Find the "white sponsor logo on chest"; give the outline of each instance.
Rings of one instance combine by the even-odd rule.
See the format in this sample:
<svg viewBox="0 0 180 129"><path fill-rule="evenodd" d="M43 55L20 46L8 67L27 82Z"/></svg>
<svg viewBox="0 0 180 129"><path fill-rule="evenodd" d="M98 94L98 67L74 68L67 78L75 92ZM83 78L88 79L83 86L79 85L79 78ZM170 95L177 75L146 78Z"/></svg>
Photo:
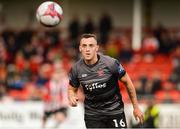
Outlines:
<svg viewBox="0 0 180 129"><path fill-rule="evenodd" d="M82 76L81 74L82 78L87 77L87 74L82 74Z"/></svg>
<svg viewBox="0 0 180 129"><path fill-rule="evenodd" d="M101 84L95 83L93 83L89 85L87 83L85 86L87 90L92 91L95 89L101 88L99 89L104 88L106 87L106 83Z"/></svg>

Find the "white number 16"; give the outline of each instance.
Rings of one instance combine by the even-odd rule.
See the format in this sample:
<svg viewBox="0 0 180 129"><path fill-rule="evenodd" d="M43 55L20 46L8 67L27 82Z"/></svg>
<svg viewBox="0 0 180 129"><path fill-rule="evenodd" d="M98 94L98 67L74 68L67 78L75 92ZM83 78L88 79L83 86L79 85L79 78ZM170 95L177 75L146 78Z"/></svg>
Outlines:
<svg viewBox="0 0 180 129"><path fill-rule="evenodd" d="M117 119L113 119L113 121L115 125L115 127L119 127L120 124L120 127L125 127L125 123L122 118L119 122L119 125Z"/></svg>

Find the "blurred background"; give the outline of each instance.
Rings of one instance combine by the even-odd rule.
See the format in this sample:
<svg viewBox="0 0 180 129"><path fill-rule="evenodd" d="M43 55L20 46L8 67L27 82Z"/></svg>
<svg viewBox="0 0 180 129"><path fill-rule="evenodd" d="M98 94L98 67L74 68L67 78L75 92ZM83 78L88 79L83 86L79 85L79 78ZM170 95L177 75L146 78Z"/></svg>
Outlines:
<svg viewBox="0 0 180 129"><path fill-rule="evenodd" d="M46 99L44 91L46 85L51 78L54 72L54 67L61 63L62 68L68 73L71 67L80 57L78 53L78 37L83 33L93 33L97 34L100 44L100 52L107 54L119 60L131 77L134 83L142 110L145 112L145 127L164 128L170 127L175 128L180 128L180 0L85 0L53 0L60 4L64 12L64 18L57 27L49 28L44 27L37 22L35 15L37 8L44 0L0 0L0 128L6 129L21 128L28 128L33 129L40 128L42 124L41 120L44 108L44 102ZM58 127L65 129L75 128L80 129L84 129L83 114L83 104L80 102L77 108L69 108L67 119ZM132 116L132 107L124 86L120 84L121 91L125 105L125 109L127 117L128 127L140 127ZM50 120L48 128L53 124L53 120ZM83 96L80 92L80 96L83 100Z"/></svg>

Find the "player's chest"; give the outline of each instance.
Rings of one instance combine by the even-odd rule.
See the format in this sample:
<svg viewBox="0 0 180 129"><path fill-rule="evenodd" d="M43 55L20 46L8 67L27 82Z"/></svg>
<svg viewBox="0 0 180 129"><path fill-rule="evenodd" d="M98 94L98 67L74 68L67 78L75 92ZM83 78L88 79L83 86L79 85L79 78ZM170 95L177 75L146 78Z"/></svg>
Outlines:
<svg viewBox="0 0 180 129"><path fill-rule="evenodd" d="M111 72L108 67L104 66L100 66L102 67L97 67L89 68L85 67L85 68L82 67L78 72L78 78L81 83L85 82L90 83L99 81L103 81L106 80L112 76Z"/></svg>

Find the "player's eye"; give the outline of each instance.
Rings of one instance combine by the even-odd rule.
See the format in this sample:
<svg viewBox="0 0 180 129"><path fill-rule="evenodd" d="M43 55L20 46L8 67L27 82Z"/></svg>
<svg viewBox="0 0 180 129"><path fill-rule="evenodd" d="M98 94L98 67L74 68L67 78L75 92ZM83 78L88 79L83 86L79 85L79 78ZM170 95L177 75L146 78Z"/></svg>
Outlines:
<svg viewBox="0 0 180 129"><path fill-rule="evenodd" d="M88 46L86 44L82 44L83 49L84 48Z"/></svg>
<svg viewBox="0 0 180 129"><path fill-rule="evenodd" d="M88 46L93 47L94 47L94 44L91 44Z"/></svg>

